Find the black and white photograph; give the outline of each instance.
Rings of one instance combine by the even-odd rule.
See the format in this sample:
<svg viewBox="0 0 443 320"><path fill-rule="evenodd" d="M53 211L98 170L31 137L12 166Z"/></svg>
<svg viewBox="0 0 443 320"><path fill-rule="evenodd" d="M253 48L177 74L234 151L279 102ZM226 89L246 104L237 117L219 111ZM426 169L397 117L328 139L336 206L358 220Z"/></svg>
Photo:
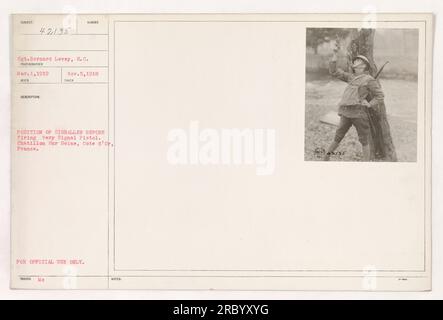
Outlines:
<svg viewBox="0 0 443 320"><path fill-rule="evenodd" d="M417 137L418 43L419 36L418 29L389 29L385 28L369 29L345 28L306 28L306 81L305 104L305 161L348 161L415 162L417 157Z"/></svg>

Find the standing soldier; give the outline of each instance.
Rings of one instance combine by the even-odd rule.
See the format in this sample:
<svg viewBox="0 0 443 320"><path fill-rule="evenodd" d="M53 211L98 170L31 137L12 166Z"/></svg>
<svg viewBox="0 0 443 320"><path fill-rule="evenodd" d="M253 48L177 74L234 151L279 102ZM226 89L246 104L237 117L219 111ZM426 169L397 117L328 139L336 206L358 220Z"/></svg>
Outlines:
<svg viewBox="0 0 443 320"><path fill-rule="evenodd" d="M364 55L359 55L353 58L351 68L353 73L345 72L337 67L337 56L338 46L336 46L331 60L329 64L329 73L333 76L348 83L340 100L338 114L340 117L339 125L336 131L334 140L329 147L324 158L325 162L329 160L330 156L336 149L352 125L356 128L358 134L358 138L362 146L363 161L370 161L370 150L369 141L371 132L367 110L364 108L376 108L378 104L383 102L384 95L377 81L370 74L371 68L369 60ZM368 103L369 96L371 99Z"/></svg>

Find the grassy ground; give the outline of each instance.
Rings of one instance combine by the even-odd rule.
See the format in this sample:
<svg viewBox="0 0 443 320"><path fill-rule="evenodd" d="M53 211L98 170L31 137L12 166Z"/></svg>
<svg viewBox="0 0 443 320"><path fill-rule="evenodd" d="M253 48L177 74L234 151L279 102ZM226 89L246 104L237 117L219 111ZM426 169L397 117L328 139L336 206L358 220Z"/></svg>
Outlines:
<svg viewBox="0 0 443 320"><path fill-rule="evenodd" d="M338 108L337 104L347 83L333 79L328 75L316 77L308 74L306 86L305 143L305 160L322 160L314 150L320 148L327 149L328 145L332 142L335 134L336 126L322 123L318 120L331 111L337 112ZM381 79L380 83L385 93L385 102L392 135L397 154L398 161L416 161L417 125L416 121L417 107L417 82L408 80L390 79ZM337 150L338 154L331 157L331 161L361 161L361 148L355 128L353 126L342 141Z"/></svg>

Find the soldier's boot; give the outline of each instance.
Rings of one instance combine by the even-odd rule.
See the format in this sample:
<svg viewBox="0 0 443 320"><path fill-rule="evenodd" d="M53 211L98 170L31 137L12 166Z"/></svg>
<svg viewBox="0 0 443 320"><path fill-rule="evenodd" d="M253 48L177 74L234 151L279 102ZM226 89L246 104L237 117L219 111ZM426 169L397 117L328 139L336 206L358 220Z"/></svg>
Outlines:
<svg viewBox="0 0 443 320"><path fill-rule="evenodd" d="M330 160L330 156L336 149L339 145L339 143L335 141L333 141L326 152L325 156L323 157L323 161L328 161Z"/></svg>
<svg viewBox="0 0 443 320"><path fill-rule="evenodd" d="M370 147L368 143L367 145L363 146L362 147L363 161L370 161Z"/></svg>

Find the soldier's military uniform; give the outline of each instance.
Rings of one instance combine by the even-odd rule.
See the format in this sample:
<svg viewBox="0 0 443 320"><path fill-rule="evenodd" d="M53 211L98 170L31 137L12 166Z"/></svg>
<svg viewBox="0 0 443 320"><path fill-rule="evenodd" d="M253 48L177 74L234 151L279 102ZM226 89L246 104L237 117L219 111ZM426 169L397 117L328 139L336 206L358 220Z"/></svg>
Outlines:
<svg viewBox="0 0 443 320"><path fill-rule="evenodd" d="M370 96L371 98L368 102L371 107L377 107L379 102L383 102L384 96L383 92L378 83L372 76L367 73L357 75L343 71L336 66L336 61L331 61L329 65L330 74L335 77L348 83L348 84L339 103L338 115L340 116L340 122L334 138L335 142L339 143L353 124L356 129L360 143L364 146L368 145L370 132L369 121L365 108L367 107L361 103ZM370 67L369 61L363 56L358 56L354 59L361 59Z"/></svg>

